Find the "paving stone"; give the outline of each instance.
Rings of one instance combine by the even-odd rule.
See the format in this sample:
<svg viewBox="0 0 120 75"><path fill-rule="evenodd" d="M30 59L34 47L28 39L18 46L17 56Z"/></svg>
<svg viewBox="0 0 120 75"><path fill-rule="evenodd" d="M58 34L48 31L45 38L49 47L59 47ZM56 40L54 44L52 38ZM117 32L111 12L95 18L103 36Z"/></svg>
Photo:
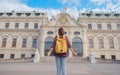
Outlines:
<svg viewBox="0 0 120 75"><path fill-rule="evenodd" d="M36 64L32 63L0 63L0 75L56 75L56 64L54 63L40 63ZM84 63L86 64L76 63L67 63L67 74L70 75L120 75L120 64L92 64Z"/></svg>

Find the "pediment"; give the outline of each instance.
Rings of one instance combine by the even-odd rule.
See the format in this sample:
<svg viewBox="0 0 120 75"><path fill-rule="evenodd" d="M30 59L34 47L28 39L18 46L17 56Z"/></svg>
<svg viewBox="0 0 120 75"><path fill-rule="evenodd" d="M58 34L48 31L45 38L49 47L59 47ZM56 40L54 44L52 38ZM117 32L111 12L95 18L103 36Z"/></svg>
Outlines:
<svg viewBox="0 0 120 75"><path fill-rule="evenodd" d="M76 22L77 21L68 14L66 13L62 13L58 14L55 18L54 16L46 25L53 26L57 26L55 25L60 26L65 26L78 25Z"/></svg>

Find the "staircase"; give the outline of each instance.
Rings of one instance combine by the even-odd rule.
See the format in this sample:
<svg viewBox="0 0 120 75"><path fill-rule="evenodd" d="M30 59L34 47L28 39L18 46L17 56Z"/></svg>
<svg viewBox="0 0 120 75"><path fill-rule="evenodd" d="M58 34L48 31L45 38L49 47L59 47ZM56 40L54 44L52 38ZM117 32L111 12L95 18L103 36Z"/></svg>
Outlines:
<svg viewBox="0 0 120 75"><path fill-rule="evenodd" d="M41 57L40 59L40 63L54 63L55 61L55 57Z"/></svg>
<svg viewBox="0 0 120 75"><path fill-rule="evenodd" d="M0 59L0 63L32 63L33 62L33 58L29 57L27 58L19 58L7 59Z"/></svg>
<svg viewBox="0 0 120 75"><path fill-rule="evenodd" d="M79 57L68 57L67 60L67 62L72 63L90 63L88 59L87 58ZM55 57L41 57L40 59L40 63L55 63Z"/></svg>
<svg viewBox="0 0 120 75"><path fill-rule="evenodd" d="M88 59L83 57L70 57L72 58L67 58L67 62L74 63L90 63Z"/></svg>
<svg viewBox="0 0 120 75"><path fill-rule="evenodd" d="M116 64L120 64L120 60L118 60L106 59L96 58L95 61L96 59L96 63L109 63L110 64L111 63Z"/></svg>

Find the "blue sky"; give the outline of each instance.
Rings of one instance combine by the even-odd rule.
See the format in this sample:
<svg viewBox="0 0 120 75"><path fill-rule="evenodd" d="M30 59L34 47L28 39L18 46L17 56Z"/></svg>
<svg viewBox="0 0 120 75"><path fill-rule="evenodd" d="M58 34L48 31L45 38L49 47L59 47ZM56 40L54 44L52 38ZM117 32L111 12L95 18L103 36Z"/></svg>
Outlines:
<svg viewBox="0 0 120 75"><path fill-rule="evenodd" d="M113 10L114 12L114 7L115 9L118 5L120 8L120 0L24 0L22 1L26 3L25 4L31 7L36 8L42 8L46 9L50 8L57 9L61 9L65 7L65 6L69 8L74 7L75 7L79 10L82 10L84 8L91 10L96 9L96 8L101 9L101 10L106 8L106 10L108 6L109 7L108 10Z"/></svg>
<svg viewBox="0 0 120 75"><path fill-rule="evenodd" d="M118 12L119 14L120 10L120 0L0 0L0 12L7 11L7 12L10 11L14 10L15 11L32 11L34 10L43 12L47 12L49 17L50 17L59 13L63 10L64 7L68 8L67 9L67 13L71 14L72 16L77 17L80 11L81 12L87 12L91 11L98 12Z"/></svg>

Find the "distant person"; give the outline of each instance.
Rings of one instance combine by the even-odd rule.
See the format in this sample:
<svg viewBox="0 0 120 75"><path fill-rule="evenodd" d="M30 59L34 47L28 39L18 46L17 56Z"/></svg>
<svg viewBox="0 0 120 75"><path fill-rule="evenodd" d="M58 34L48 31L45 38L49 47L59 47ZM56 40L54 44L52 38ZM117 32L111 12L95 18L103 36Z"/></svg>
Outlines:
<svg viewBox="0 0 120 75"><path fill-rule="evenodd" d="M67 36L64 35L64 30L61 26L58 31L58 35L55 36L53 44L51 47L51 48L48 53L48 55L49 57L52 51L54 52L55 60L56 60L57 74L55 75L60 75L62 70L62 75L67 75L66 68L66 57L68 57L68 50L70 49L74 56L77 56L77 54L73 49L67 37Z"/></svg>

